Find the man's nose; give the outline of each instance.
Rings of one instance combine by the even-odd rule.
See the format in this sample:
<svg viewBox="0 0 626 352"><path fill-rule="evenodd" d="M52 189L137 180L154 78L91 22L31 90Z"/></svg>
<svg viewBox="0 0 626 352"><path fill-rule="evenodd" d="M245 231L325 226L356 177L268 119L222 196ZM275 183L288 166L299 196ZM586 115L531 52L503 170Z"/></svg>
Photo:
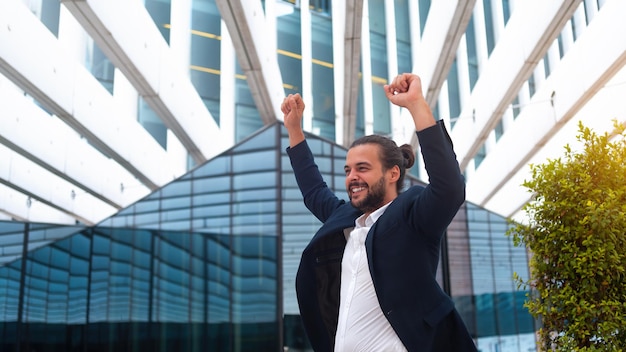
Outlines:
<svg viewBox="0 0 626 352"><path fill-rule="evenodd" d="M356 174L357 173L353 170L350 170L346 176L346 179L352 181L352 180L356 180L357 179Z"/></svg>

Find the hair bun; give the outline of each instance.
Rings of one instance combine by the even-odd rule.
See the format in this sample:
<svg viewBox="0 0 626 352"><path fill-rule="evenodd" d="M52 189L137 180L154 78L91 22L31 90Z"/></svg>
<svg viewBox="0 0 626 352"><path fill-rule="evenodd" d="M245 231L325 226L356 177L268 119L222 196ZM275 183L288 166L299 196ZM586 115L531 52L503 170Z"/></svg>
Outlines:
<svg viewBox="0 0 626 352"><path fill-rule="evenodd" d="M399 147L405 160L405 168L408 169L412 167L414 165L415 161L415 152L412 147L408 144L405 144Z"/></svg>

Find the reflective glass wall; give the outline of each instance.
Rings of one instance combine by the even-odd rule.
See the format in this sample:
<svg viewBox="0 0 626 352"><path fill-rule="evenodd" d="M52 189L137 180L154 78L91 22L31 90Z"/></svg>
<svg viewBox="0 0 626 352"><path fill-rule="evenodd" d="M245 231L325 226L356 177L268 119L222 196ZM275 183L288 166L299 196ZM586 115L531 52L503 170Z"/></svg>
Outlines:
<svg viewBox="0 0 626 352"><path fill-rule="evenodd" d="M528 291L518 290L513 279L514 272L525 278L529 276L527 254L524 248L514 247L512 239L504 235L510 226L506 219L467 202L465 208L467 230L466 234L468 245L466 249L469 253L469 265L471 269L473 301L475 318L472 322L479 349L486 351L535 351L535 322L523 305Z"/></svg>
<svg viewBox="0 0 626 352"><path fill-rule="evenodd" d="M68 227L63 237L54 226L13 222L0 222L0 247L3 260L0 265L0 351L118 351L276 351L282 347L281 247L281 152L280 126L274 124L94 227ZM312 221L306 217L298 220L308 224ZM51 235L40 235L42 227Z"/></svg>
<svg viewBox="0 0 626 352"><path fill-rule="evenodd" d="M285 151L288 144L286 129L277 122L262 129L235 146L94 227L51 225L0 221L0 351L44 351L276 351L288 346L292 350L311 350L301 323L295 293L295 278L301 252L321 224L305 207ZM534 322L523 306L526 292L517 290L512 280L513 272L527 276L526 250L514 247L505 234L508 225L504 219L471 204L465 204L451 224L444 239L438 275L439 283L452 298L480 348L485 351L525 351L534 349ZM321 137L306 135L321 172L330 188L345 199L343 167L347 150ZM420 183L409 175L406 186Z"/></svg>
<svg viewBox="0 0 626 352"><path fill-rule="evenodd" d="M97 226L28 253L25 257L0 267L0 351L208 351L241 351L278 350L276 253L276 237L255 235L236 236L169 231L159 231ZM11 224L1 223L1 228Z"/></svg>
<svg viewBox="0 0 626 352"><path fill-rule="evenodd" d="M146 351L277 351L284 346L307 348L309 344L299 320L293 281L301 251L320 224L305 208L285 151L289 141L285 130L279 123L266 127L225 152L92 228L79 226L70 227L14 222L0 223L0 337L0 350L19 351L41 350L52 351L110 351L119 350ZM345 148L310 134L308 140L329 186L343 196Z"/></svg>

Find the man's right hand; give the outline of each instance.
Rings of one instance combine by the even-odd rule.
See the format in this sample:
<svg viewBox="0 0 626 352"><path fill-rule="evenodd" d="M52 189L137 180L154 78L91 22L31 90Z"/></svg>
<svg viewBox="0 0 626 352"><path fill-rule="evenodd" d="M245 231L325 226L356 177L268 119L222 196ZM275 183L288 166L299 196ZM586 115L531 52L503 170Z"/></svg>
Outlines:
<svg viewBox="0 0 626 352"><path fill-rule="evenodd" d="M421 81L420 77L414 74L405 73L395 77L389 84L384 86L386 96L391 103L407 109L413 118L416 130L420 131L433 125L436 123L431 110L426 101L423 95Z"/></svg>
<svg viewBox="0 0 626 352"><path fill-rule="evenodd" d="M281 105L281 110L284 114L283 118L284 124L288 132L289 136L290 148L301 142L305 139L302 127L302 119L305 106L304 102L300 94L296 93L297 94L290 94L286 97Z"/></svg>

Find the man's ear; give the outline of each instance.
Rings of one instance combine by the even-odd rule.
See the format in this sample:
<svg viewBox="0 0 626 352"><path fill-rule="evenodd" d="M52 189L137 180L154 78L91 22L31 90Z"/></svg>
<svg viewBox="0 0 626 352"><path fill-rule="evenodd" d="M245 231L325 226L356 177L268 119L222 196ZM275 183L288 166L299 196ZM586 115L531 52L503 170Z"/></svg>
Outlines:
<svg viewBox="0 0 626 352"><path fill-rule="evenodd" d="M399 166L395 165L390 169L388 170L389 176L389 180L392 182L397 182L399 179L400 175L400 171Z"/></svg>

